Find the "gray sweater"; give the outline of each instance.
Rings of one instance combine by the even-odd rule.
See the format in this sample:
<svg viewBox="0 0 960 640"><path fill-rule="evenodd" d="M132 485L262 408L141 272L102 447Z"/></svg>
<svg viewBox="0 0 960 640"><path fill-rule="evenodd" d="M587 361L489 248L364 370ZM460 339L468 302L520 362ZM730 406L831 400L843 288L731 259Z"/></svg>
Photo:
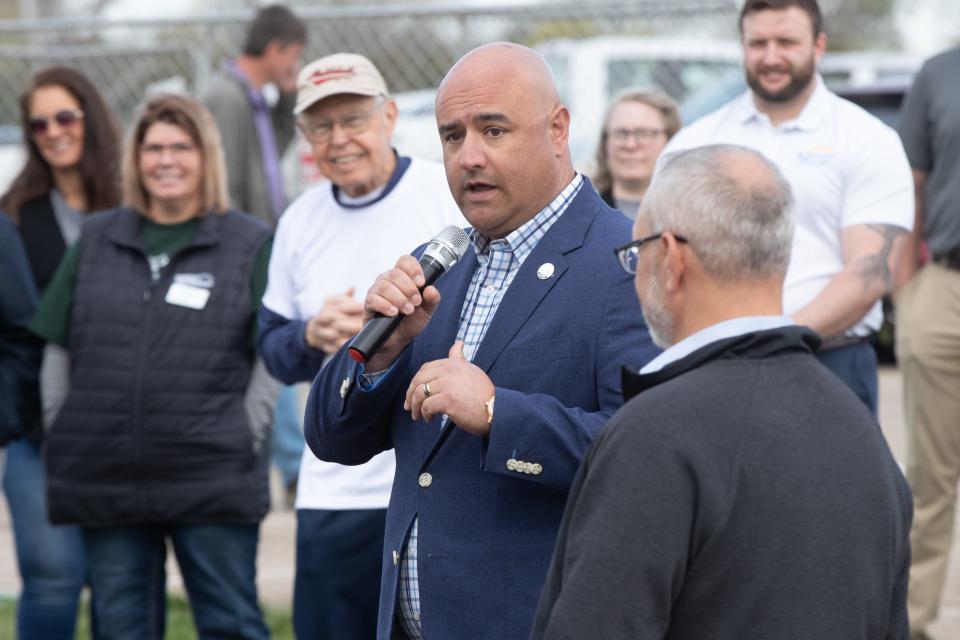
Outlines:
<svg viewBox="0 0 960 640"><path fill-rule="evenodd" d="M913 511L909 489L874 419L852 393L814 358L810 349L820 341L806 329L792 327L754 333L711 344L649 376L625 375L624 390L640 386L643 390L619 411L590 448L570 495L551 567L535 621L532 638L716 640L876 640L908 637L905 603L910 559L908 535Z"/></svg>

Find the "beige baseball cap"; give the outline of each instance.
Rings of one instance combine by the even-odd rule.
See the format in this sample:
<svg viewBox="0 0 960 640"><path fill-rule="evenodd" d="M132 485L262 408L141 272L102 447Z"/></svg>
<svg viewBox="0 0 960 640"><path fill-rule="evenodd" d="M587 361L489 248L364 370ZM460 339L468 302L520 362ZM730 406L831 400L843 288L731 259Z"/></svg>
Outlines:
<svg viewBox="0 0 960 640"><path fill-rule="evenodd" d="M366 96L379 96L390 97L383 77L371 61L362 55L350 53L338 53L315 60L304 67L298 75L296 103L293 114L298 115L317 102L332 95L345 94L354 94Z"/></svg>

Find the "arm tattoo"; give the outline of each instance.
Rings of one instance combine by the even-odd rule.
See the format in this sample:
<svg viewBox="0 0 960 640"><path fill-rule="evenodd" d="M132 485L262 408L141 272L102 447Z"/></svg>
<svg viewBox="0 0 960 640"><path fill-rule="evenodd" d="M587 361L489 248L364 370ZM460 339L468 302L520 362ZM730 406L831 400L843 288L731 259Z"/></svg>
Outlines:
<svg viewBox="0 0 960 640"><path fill-rule="evenodd" d="M897 226L884 224L871 224L867 227L883 237L883 246L875 253L861 258L858 262L858 274L863 283L864 289L869 288L873 281L880 280L883 284L885 289L889 290L892 286L892 276L889 265L889 257L896 238L907 233L905 229Z"/></svg>

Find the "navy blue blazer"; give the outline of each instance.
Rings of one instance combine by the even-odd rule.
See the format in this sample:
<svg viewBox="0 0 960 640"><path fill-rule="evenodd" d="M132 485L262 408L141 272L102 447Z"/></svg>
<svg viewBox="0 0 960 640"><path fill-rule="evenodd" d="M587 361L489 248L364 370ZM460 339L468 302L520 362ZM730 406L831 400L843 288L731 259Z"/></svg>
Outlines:
<svg viewBox="0 0 960 640"><path fill-rule="evenodd" d="M389 639L397 605L400 555L415 516L419 515L418 562L422 623L426 639L527 637L552 553L565 502L576 471L593 438L621 404L620 369L623 364L637 370L656 355L641 314L630 276L622 271L612 249L630 240L630 221L604 203L588 182L521 265L472 361L487 372L497 389L494 417L488 437L473 436L449 423L441 433L439 416L429 423L412 421L401 405L410 380L424 363L446 357L456 338L463 302L478 261L473 249L437 283L443 299L428 325L370 391L356 385L357 366L342 349L321 372L312 387L305 417L306 442L320 459L349 465L361 464L383 450L395 449L397 466L387 517L378 630L380 640ZM551 277L539 279L538 268L548 262L555 268Z"/></svg>

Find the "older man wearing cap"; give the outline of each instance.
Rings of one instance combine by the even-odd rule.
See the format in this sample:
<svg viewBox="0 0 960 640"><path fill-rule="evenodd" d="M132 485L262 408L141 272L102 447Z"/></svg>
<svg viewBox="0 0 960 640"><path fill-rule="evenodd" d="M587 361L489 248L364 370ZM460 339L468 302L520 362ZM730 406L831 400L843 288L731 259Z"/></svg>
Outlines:
<svg viewBox="0 0 960 640"><path fill-rule="evenodd" d="M396 254L418 246L448 224L466 225L447 185L441 164L399 156L390 145L398 110L378 69L362 55L339 53L312 62L298 74L295 112L302 133L310 143L319 169L331 180L307 190L286 211L278 224L260 320L260 349L271 373L286 383L313 380L328 357L361 328L362 301L368 285L393 264ZM384 523L394 471L394 453L385 452L360 465L350 467L318 461L308 450L301 465L296 504L298 523L294 615L295 632L301 638L374 638L376 630Z"/></svg>

